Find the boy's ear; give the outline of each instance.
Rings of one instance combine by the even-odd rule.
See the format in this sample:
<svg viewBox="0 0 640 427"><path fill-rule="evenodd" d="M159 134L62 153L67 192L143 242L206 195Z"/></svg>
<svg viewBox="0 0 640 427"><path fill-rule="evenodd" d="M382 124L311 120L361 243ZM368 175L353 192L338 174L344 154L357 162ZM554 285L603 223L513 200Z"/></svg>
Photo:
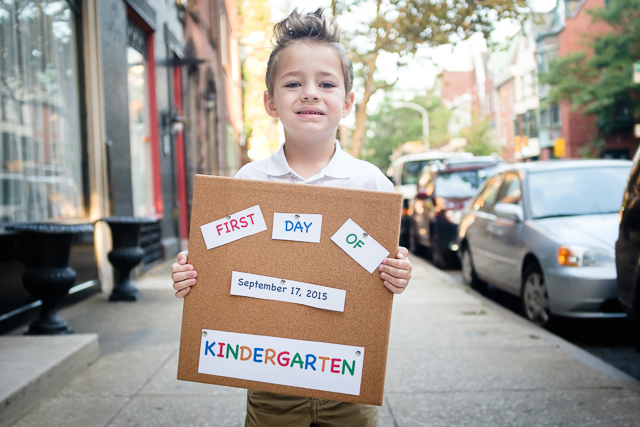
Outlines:
<svg viewBox="0 0 640 427"><path fill-rule="evenodd" d="M272 99L269 95L268 90L265 90L263 100L265 109L268 115L275 118L279 118L274 101Z"/></svg>
<svg viewBox="0 0 640 427"><path fill-rule="evenodd" d="M346 97L345 102L343 108L342 114L342 118L343 118L347 117L350 113L353 107L355 93L353 91Z"/></svg>

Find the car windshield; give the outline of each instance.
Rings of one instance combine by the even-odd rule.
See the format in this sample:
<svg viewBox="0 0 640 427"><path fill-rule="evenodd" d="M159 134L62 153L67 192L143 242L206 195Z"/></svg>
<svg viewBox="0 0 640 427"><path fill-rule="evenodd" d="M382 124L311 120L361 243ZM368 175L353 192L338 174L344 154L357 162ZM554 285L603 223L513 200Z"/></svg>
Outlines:
<svg viewBox="0 0 640 427"><path fill-rule="evenodd" d="M439 172L436 179L435 187L436 196L448 198L468 198L474 196L478 188L486 178L492 175L496 167L482 169L447 172Z"/></svg>
<svg viewBox="0 0 640 427"><path fill-rule="evenodd" d="M418 181L418 177L422 169L427 165L436 161L435 159L433 160L426 160L406 162L403 166L402 177L402 185L416 184Z"/></svg>
<svg viewBox="0 0 640 427"><path fill-rule="evenodd" d="M619 211L627 179L630 171L630 167L596 167L588 168L559 170L530 173L529 178L530 199L532 218L539 218L615 213Z"/></svg>

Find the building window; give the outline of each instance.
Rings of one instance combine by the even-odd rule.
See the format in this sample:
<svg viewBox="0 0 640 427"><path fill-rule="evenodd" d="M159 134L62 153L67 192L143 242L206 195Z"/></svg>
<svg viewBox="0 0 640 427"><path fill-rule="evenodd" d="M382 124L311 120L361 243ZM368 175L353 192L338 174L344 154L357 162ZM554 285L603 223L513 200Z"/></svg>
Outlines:
<svg viewBox="0 0 640 427"><path fill-rule="evenodd" d="M79 87L76 16L67 1L24 0L0 3L0 45L2 49L0 61L0 129L2 134L0 154L0 222L4 223L82 217L84 213L79 102Z"/></svg>
<svg viewBox="0 0 640 427"><path fill-rule="evenodd" d="M151 140L150 134L148 90L148 69L146 55L146 34L132 22L128 21L128 37L129 45L127 49L128 69L129 132L130 136L130 144L132 191L133 211L135 216L149 216L153 214L153 196Z"/></svg>
<svg viewBox="0 0 640 427"><path fill-rule="evenodd" d="M549 107L549 126L553 127L557 127L561 125L560 111L559 106L558 104L554 104Z"/></svg>

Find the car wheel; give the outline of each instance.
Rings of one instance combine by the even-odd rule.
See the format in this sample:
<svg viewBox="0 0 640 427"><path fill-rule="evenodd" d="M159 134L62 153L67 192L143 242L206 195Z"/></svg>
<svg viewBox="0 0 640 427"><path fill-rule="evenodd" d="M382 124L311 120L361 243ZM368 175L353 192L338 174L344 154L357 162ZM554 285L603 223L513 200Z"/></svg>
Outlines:
<svg viewBox="0 0 640 427"><path fill-rule="evenodd" d="M479 279L476 274L474 267L470 251L468 247L464 245L461 250L461 268L463 279L466 285L470 286L472 289L480 291L486 291L486 283Z"/></svg>
<svg viewBox="0 0 640 427"><path fill-rule="evenodd" d="M548 326L551 319L550 307L548 294L541 268L536 264L531 264L526 267L524 277L521 298L523 311L526 317L531 321L541 326Z"/></svg>
<svg viewBox="0 0 640 427"><path fill-rule="evenodd" d="M441 269L447 269L449 266L449 264L443 249L441 240L437 232L433 231L432 234L432 260L435 266Z"/></svg>

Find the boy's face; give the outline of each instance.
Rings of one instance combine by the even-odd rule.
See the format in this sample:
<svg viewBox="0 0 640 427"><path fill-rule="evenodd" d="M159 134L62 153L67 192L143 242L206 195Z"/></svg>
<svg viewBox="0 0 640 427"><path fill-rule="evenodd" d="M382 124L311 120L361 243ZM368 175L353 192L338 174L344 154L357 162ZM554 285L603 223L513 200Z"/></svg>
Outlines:
<svg viewBox="0 0 640 427"><path fill-rule="evenodd" d="M273 84L273 98L265 92L264 99L265 109L269 115L281 119L287 139L302 138L333 139L341 118L347 117L353 105L354 93L346 94L342 65L338 53L329 46L317 43L297 42L280 52Z"/></svg>

